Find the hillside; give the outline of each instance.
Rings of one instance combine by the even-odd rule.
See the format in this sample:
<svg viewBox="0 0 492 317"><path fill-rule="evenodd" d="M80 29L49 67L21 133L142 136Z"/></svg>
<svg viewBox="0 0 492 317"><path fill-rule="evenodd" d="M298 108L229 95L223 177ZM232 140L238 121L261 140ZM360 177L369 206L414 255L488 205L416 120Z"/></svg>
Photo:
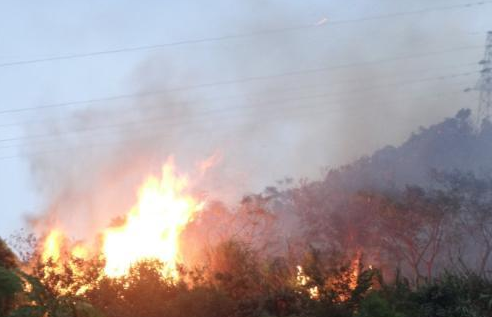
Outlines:
<svg viewBox="0 0 492 317"><path fill-rule="evenodd" d="M363 188L369 188L380 189L398 187L411 184L425 186L430 182L430 172L434 169L445 171L459 170L466 172L471 171L478 175L488 175L492 169L492 125L489 120L484 120L480 129L476 129L469 109L462 109L454 117L446 119L439 123L426 128L422 128L417 132L413 133L404 143L397 147L387 146L377 151L371 157L363 157L352 163L330 171L324 181L330 185L355 190Z"/></svg>

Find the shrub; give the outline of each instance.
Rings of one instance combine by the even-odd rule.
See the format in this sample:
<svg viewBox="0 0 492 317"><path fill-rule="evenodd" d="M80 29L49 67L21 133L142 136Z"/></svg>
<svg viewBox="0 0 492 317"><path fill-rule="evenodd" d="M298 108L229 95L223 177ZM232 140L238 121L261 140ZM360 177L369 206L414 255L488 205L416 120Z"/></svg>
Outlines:
<svg viewBox="0 0 492 317"><path fill-rule="evenodd" d="M356 315L358 317L402 317L403 315L398 313L394 311L389 302L377 292L372 292L367 297L362 300L359 310Z"/></svg>

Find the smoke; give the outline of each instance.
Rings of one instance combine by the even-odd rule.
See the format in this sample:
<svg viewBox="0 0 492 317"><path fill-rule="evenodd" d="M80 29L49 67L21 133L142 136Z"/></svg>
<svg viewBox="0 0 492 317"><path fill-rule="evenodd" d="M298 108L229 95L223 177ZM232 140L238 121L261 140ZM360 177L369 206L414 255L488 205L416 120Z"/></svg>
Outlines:
<svg viewBox="0 0 492 317"><path fill-rule="evenodd" d="M66 114L54 113L41 123L27 127L27 135L33 137L26 149L35 183L46 204L41 216L32 218L33 225L41 230L55 226L67 229L76 237L89 237L116 216L126 213L135 201L138 187L147 176L158 173L163 162L170 156L174 157L178 169L194 178L197 164L214 155L221 157L193 187L213 198L233 205L244 193L261 191L263 187L287 176L317 178L323 166L335 166L369 153L385 144L401 142L416 126L428 124L461 108L466 97L429 99L430 94L438 97L463 88L462 79L418 81L422 79L464 71L463 62L475 62L477 50L389 62L370 62L469 45L475 40L464 35L469 26L464 23L458 27L454 19L444 19L437 13L424 16L417 25L415 17L330 26L330 21L344 18L344 12L336 6L319 4L319 11L280 1L252 1L231 10L231 18L226 18L223 11L207 18L220 20L209 31L218 34L250 33L292 25L313 25L323 20L319 28L249 37L233 40L172 47L150 54L128 79L128 93L141 92L142 97L92 103ZM329 68L333 70L244 81L227 84L201 85L310 69ZM348 15L369 16L374 13L401 11L388 1L379 1L378 12L362 7ZM424 8L429 2L417 1ZM34 137L49 134L49 138Z"/></svg>

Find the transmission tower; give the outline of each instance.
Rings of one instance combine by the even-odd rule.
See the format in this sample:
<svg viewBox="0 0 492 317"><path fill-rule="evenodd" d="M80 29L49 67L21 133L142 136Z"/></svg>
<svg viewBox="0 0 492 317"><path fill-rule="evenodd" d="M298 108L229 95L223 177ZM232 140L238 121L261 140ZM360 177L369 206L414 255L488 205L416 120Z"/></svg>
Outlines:
<svg viewBox="0 0 492 317"><path fill-rule="evenodd" d="M480 78L475 88L480 94L479 98L478 119L480 123L484 119L489 118L492 107L492 31L488 31L487 36L484 57L479 63L482 67Z"/></svg>

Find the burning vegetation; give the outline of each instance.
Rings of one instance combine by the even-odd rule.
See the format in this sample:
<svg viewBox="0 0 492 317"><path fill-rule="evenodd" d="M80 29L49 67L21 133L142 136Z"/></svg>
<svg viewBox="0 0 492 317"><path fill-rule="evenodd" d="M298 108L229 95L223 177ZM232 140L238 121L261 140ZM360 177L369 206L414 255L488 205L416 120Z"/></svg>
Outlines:
<svg viewBox="0 0 492 317"><path fill-rule="evenodd" d="M31 204L40 207L26 215L27 230L0 242L0 317L492 317L492 32L486 30L492 8L492 0L432 1L365 1L347 6L347 1L253 1L162 1L140 6L124 2L118 6L92 1L25 5L19 0L1 6L3 33L0 58L0 79L5 91L0 94L0 162L21 159L3 178L5 187L26 186L26 195L12 196L14 213ZM473 95L479 95L477 114L464 108L455 115L403 138L419 124L428 125L463 107L473 107ZM353 159L384 144L398 144L384 147L369 156ZM29 183L17 180L29 168ZM481 43L483 35L487 35L483 57ZM326 163L331 169L315 174ZM217 153L196 164L212 152Z"/></svg>
<svg viewBox="0 0 492 317"><path fill-rule="evenodd" d="M211 199L193 188L193 179L178 173L171 159L162 166L160 173L146 178L138 189L131 207L89 239L76 239L61 225L53 225L40 240L19 237L15 241L21 260L2 242L0 246L0 302L2 316L76 317L83 316L129 317L296 316L388 317L407 316L492 316L492 286L491 277L492 179L485 177L479 178L471 173L432 170L429 185L400 187L362 186L355 188L343 178L368 165L358 164L330 171L322 181L292 183L286 180L260 194L246 196L235 208ZM467 122L464 116L441 124L459 129ZM435 139L433 128L423 131L412 139ZM468 129L470 138L481 137ZM434 129L442 132L443 125Z"/></svg>
<svg viewBox="0 0 492 317"><path fill-rule="evenodd" d="M182 261L182 257L180 245L180 235L185 228L204 207L204 203L195 199L185 192L188 181L185 177L180 177L175 174L173 163L170 159L162 168L162 174L160 178L150 176L139 189L138 200L133 208L117 223L103 230L98 236L99 240L91 245L85 242L72 242L62 230L56 228L49 231L41 245L40 256L40 263L43 268L41 275L41 280L46 281L55 276L72 273L74 280L82 280L85 269L83 263L89 261L98 261L104 265L98 277L85 284L76 285L77 289L73 289L74 285L55 284L54 289L61 294L74 293L78 295L83 294L103 278L120 278L128 275L133 267L143 262L154 262L159 263L160 278L177 281L179 277L178 266Z"/></svg>

